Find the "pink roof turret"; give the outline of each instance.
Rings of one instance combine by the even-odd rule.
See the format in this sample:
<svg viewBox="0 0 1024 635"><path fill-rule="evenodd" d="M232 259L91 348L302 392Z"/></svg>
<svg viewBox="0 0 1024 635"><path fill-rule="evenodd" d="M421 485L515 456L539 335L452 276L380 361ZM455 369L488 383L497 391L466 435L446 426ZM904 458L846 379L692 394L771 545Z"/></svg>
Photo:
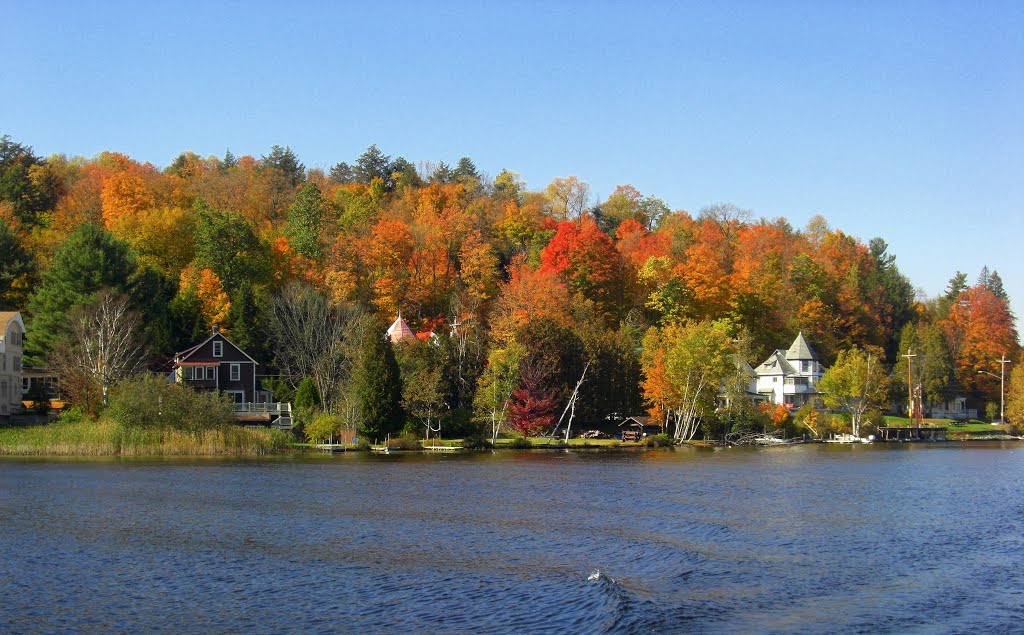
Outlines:
<svg viewBox="0 0 1024 635"><path fill-rule="evenodd" d="M415 339L416 335L399 313L397 318L392 325L388 328L387 333L390 342L394 343L395 342L406 339Z"/></svg>

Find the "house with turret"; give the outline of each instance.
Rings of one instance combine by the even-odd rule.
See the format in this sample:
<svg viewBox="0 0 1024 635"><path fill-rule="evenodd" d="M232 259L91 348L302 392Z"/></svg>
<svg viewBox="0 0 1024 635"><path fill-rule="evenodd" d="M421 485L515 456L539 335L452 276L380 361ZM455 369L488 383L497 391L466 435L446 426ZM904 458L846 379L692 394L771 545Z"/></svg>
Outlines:
<svg viewBox="0 0 1024 635"><path fill-rule="evenodd" d="M825 370L818 356L800 332L788 350L777 349L760 365L755 369L757 393L767 396L771 403L798 408L808 403L816 403L821 394L818 390L818 384Z"/></svg>

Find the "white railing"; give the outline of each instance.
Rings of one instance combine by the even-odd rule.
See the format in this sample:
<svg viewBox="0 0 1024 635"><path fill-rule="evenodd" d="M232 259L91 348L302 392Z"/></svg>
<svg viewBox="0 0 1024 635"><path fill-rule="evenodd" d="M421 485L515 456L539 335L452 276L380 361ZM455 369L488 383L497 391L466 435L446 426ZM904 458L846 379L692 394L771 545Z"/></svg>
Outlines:
<svg viewBox="0 0 1024 635"><path fill-rule="evenodd" d="M268 402L270 403L234 403L233 406L235 414L259 414L282 415L289 415L292 411L292 407L290 403Z"/></svg>

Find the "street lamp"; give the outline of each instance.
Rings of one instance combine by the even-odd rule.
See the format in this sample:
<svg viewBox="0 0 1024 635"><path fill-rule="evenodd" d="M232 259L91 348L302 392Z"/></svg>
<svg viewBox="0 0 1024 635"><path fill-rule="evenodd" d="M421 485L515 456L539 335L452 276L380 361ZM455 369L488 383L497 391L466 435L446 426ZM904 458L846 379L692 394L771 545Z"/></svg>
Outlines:
<svg viewBox="0 0 1024 635"><path fill-rule="evenodd" d="M1004 354L998 362L1001 366L1001 373L999 377L1001 384L1000 422L993 422L993 425L999 425L1005 423L1004 408L1004 397L1005 375L1005 363L1011 363L1011 360L1006 360ZM978 373L988 375L994 377L998 377L994 374L983 370L979 370Z"/></svg>

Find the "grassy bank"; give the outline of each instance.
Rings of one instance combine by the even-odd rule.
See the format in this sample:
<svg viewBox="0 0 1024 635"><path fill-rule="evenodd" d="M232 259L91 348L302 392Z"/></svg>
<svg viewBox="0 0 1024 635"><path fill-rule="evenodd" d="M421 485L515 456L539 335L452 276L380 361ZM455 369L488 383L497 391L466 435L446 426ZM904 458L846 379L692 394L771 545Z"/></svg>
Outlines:
<svg viewBox="0 0 1024 635"><path fill-rule="evenodd" d="M0 428L0 455L18 456L247 456L267 454L287 448L287 436L276 430L243 428L230 425L195 431L186 431L163 428L127 428L109 420L96 421L86 418L77 420L59 421L46 425Z"/></svg>

